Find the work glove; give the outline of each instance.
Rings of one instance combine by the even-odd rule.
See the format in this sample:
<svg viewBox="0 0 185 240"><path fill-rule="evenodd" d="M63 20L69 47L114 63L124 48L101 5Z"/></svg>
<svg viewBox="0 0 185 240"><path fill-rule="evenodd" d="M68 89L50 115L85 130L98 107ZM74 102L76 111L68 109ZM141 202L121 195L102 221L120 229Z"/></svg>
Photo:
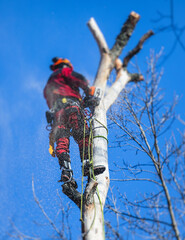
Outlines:
<svg viewBox="0 0 185 240"><path fill-rule="evenodd" d="M85 109L87 107L95 107L99 105L100 101L100 99L96 97L92 96L86 96L84 99L84 105Z"/></svg>
<svg viewBox="0 0 185 240"><path fill-rule="evenodd" d="M87 93L86 92L86 97L84 99L84 103L85 107L95 107L99 105L101 98L102 97L101 94L102 93L100 88L97 88L94 86L90 87L89 86Z"/></svg>
<svg viewBox="0 0 185 240"><path fill-rule="evenodd" d="M96 87L94 86L93 86L89 88L88 95L90 96L94 96L95 91Z"/></svg>

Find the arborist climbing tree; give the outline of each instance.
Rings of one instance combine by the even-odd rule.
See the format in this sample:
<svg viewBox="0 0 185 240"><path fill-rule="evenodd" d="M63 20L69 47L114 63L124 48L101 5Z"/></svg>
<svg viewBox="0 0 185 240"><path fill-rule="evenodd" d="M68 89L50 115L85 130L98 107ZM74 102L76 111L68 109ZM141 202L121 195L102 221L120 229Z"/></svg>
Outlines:
<svg viewBox="0 0 185 240"><path fill-rule="evenodd" d="M79 147L81 161L83 161L83 172L84 176L89 176L92 166L89 160L89 128L85 118L84 107L90 107L90 109L99 104L99 97L95 95L96 91L95 87L90 87L86 78L82 75L74 71L71 62L67 59L55 57L52 59L53 63L49 68L53 71L44 89L44 96L46 99L49 109L46 113L47 122L51 125L50 140L50 146L49 150L52 156L57 156L62 172L60 182L68 183L69 187L77 188L77 184L73 177L73 172L71 168L71 162L69 152L70 135L72 135ZM106 168L103 166L94 166L93 170L95 175L102 173ZM83 101L79 88L83 89L86 96ZM54 144L56 141L56 149L54 149Z"/></svg>
<svg viewBox="0 0 185 240"><path fill-rule="evenodd" d="M50 153L58 157L60 166L62 169L61 181L63 182L62 191L79 207L81 212L82 234L83 240L92 240L96 239L101 240L105 239L104 222L104 217L103 210L108 192L110 179L109 175L107 137L108 133L107 124L107 112L111 106L116 100L121 92L129 82L139 82L144 80L143 76L137 73L128 73L127 66L132 57L138 53L142 48L144 42L154 33L150 31L143 35L136 47L131 50L122 61L119 57L131 36L136 25L140 17L137 13L131 12L121 29L112 48L110 49L101 31L93 18L89 20L88 25L96 41L100 51L101 58L96 76L92 87L89 87L88 82L82 75L73 71L73 67L69 60L60 58L56 58L52 59L53 63L51 66L52 73L44 90L44 95L47 101L49 109L46 114L48 122L52 127L50 134ZM88 177L87 184L83 192L83 179L82 182L82 190L80 194L77 189L77 184L73 177L73 174L70 163L69 150L69 141L70 133L79 146L83 169L82 180L84 175ZM92 115L90 129L86 122L83 110L86 105L91 111ZM107 81L111 73L115 68L115 80L106 92ZM79 87L83 90L86 96L83 102L79 92ZM53 148L56 141L56 149Z"/></svg>

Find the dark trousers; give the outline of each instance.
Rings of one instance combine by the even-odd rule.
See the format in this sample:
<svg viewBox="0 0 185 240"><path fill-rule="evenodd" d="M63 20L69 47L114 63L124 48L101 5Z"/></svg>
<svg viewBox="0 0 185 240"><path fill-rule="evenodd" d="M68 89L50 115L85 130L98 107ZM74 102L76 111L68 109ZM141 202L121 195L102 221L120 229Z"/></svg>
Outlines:
<svg viewBox="0 0 185 240"><path fill-rule="evenodd" d="M84 159L88 159L89 134L89 128L85 120L85 117L78 102L76 102L68 98L66 103L62 104L58 100L57 110L55 114L54 121L53 130L54 136L56 143L56 154L59 159L59 163L64 161L62 160L70 161L69 152L70 135L71 136L73 136L74 140L75 140L79 147L80 155L82 161L83 157L83 148L84 148ZM85 136L84 133L84 126L85 128ZM85 141L84 147L82 146Z"/></svg>

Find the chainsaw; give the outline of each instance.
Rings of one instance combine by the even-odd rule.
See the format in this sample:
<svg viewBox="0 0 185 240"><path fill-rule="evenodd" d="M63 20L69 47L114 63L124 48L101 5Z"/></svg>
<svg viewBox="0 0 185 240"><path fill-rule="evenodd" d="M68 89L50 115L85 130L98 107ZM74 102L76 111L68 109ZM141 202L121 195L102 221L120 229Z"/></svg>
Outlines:
<svg viewBox="0 0 185 240"><path fill-rule="evenodd" d="M94 111L94 108L99 105L103 95L103 92L101 88L92 86L93 87L90 87L88 95L83 99L83 107L85 108L89 108L93 114Z"/></svg>

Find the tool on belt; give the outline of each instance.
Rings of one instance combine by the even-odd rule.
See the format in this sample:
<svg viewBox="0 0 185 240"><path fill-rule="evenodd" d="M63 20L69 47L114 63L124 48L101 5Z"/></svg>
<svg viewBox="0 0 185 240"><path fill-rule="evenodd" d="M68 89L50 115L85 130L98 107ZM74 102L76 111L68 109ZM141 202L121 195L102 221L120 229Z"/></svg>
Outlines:
<svg viewBox="0 0 185 240"><path fill-rule="evenodd" d="M62 97L57 99L52 108L47 111L46 112L46 116L47 122L51 127L53 122L55 113L62 108L65 108L71 105L77 105L81 108L90 108L90 109L92 113L94 112L94 108L99 105L100 102L103 94L102 90L100 88L92 86L92 87L89 88L89 92L88 94L81 102L76 99L75 100L69 97Z"/></svg>
<svg viewBox="0 0 185 240"><path fill-rule="evenodd" d="M89 108L92 114L93 115L95 107L98 106L101 100L103 93L101 89L93 86L89 88L89 91L86 97L81 101L77 99L74 99L70 97L61 97L57 99L52 108L47 111L46 112L46 119L48 124L46 128L46 129L50 131L49 138L49 153L54 157L55 157L54 144L55 143L54 134L52 130L55 114L56 112L63 108L65 109L67 107L71 105L77 105L83 111L84 108Z"/></svg>

